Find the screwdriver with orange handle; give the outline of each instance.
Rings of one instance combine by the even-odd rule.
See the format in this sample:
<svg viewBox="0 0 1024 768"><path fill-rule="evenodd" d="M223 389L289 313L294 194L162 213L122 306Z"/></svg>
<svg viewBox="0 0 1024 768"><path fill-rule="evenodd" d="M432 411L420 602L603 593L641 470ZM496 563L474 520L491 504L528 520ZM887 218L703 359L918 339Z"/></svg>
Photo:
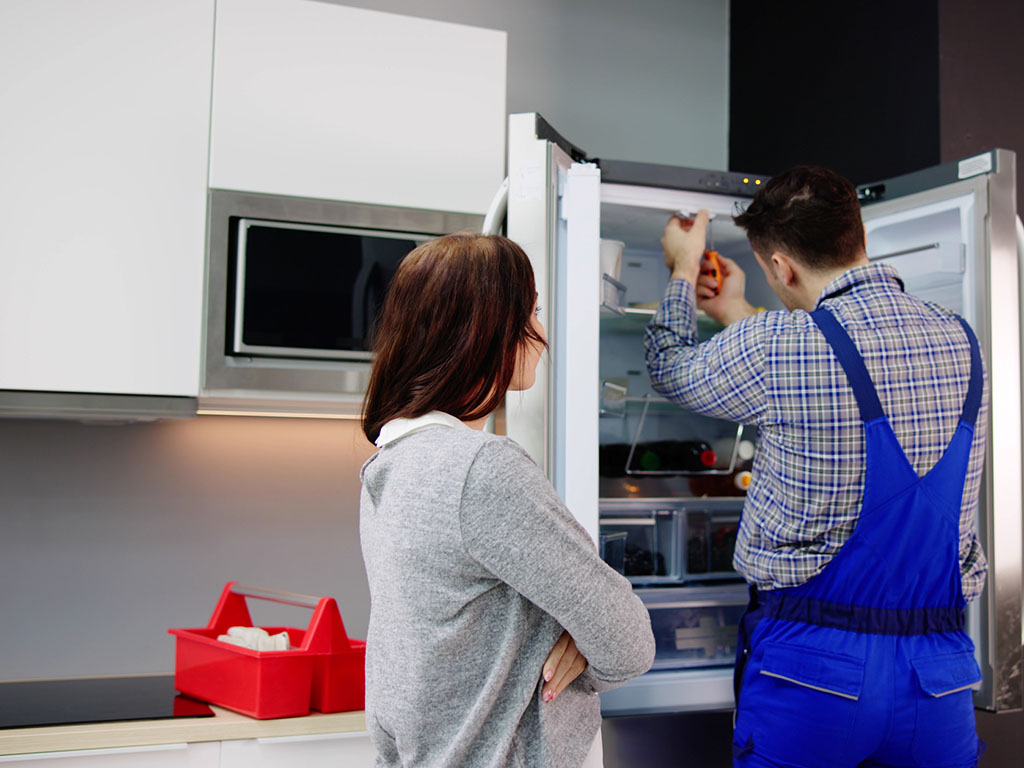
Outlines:
<svg viewBox="0 0 1024 768"><path fill-rule="evenodd" d="M710 275L717 280L718 285L715 289L715 295L719 292L723 275L719 252L713 249L705 249L703 253L703 259L710 263L711 269ZM692 227L694 223L694 219L692 215L683 213L682 210L675 215L680 219L681 227L688 232ZM708 224L708 235L710 238L710 218Z"/></svg>

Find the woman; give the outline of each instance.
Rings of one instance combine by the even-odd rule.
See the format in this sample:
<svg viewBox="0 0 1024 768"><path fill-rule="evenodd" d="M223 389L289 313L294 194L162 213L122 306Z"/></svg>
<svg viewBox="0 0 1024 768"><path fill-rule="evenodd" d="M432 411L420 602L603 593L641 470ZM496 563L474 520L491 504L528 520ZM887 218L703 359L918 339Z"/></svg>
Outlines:
<svg viewBox="0 0 1024 768"><path fill-rule="evenodd" d="M599 559L592 541L567 510L540 469L514 441L481 430L507 392L531 387L546 340L537 313L534 279L528 258L516 244L504 237L455 234L423 244L408 255L394 277L373 336L374 364L363 413L363 432L381 448L363 467L359 532L372 595L367 658L367 725L378 752L377 766L497 768L513 767L575 768L600 764L600 709L596 691L608 689L648 670L655 650L647 611L623 578Z"/></svg>

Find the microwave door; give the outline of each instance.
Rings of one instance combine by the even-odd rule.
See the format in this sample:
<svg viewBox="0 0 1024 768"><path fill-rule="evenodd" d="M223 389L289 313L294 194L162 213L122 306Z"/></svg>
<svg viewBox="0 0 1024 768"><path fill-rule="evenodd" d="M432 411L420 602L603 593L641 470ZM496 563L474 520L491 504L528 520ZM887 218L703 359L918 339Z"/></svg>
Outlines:
<svg viewBox="0 0 1024 768"><path fill-rule="evenodd" d="M983 155L858 188L864 202L863 211L869 260L893 264L904 280L907 291L940 304L962 315L977 333L989 374L990 400L988 448L977 517L979 538L989 562L988 583L982 596L968 607L968 627L985 679L975 694L975 705L995 712L1022 708L1021 608L1022 604L1021 441L1020 274L1015 228L1015 154L999 149Z"/></svg>
<svg viewBox="0 0 1024 768"><path fill-rule="evenodd" d="M238 223L232 354L265 357L369 361L368 336L371 324L383 300L388 283L405 255L430 237L423 235L242 218Z"/></svg>

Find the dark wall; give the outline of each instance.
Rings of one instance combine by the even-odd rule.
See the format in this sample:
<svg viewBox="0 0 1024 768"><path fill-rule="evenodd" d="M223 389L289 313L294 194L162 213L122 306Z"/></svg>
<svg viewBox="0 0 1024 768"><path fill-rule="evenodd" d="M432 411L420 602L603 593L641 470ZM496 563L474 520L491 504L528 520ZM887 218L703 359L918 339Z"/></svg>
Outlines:
<svg viewBox="0 0 1024 768"><path fill-rule="evenodd" d="M766 3L755 0L733 0L731 5L729 169L745 172L771 174L798 163L827 165L857 183L879 180L940 162L939 85L939 15L936 0L912 0L848 3Z"/></svg>
<svg viewBox="0 0 1024 768"><path fill-rule="evenodd" d="M828 165L859 184L966 157L997 147L1024 152L1024 8L1023 0L904 0L895 4L872 1L853 4L788 4L784 7L745 0L732 0L730 24L730 170L771 174L797 162ZM1024 211L1023 196L1018 194L1018 211Z"/></svg>
<svg viewBox="0 0 1024 768"><path fill-rule="evenodd" d="M994 147L1006 148L1024 154L1024 45L1020 42L1024 31L1024 3L1020 0L975 0L969 3L958 0L939 0L940 144L942 162L969 156ZM1022 185L1018 179L1017 209L1019 214L1024 212ZM1018 158L1018 175L1022 166Z"/></svg>

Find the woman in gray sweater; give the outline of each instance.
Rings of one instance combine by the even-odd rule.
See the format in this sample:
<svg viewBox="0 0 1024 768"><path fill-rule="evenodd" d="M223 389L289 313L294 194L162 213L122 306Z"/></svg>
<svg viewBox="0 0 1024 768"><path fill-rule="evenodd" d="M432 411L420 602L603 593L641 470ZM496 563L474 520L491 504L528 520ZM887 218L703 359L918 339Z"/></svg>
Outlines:
<svg viewBox="0 0 1024 768"><path fill-rule="evenodd" d="M381 448L363 467L359 533L372 596L366 663L366 722L378 752L377 765L389 768L575 768L601 765L599 700L597 693L645 672L653 661L654 645L648 613L625 579L601 561L590 538L563 504L541 470L514 441L481 430L508 391L530 388L546 340L536 312L537 300L530 260L514 242L502 237L457 234L423 244L405 258L394 277L374 333L375 360L363 412L363 432Z"/></svg>

